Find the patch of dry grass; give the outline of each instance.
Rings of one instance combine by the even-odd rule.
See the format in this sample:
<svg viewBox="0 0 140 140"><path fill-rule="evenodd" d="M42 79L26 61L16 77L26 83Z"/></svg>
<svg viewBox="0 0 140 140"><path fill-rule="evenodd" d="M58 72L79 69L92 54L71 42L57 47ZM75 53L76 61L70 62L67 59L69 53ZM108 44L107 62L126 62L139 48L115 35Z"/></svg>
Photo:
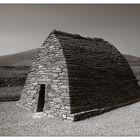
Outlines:
<svg viewBox="0 0 140 140"><path fill-rule="evenodd" d="M21 93L21 92L23 88L22 86L17 86L19 87L1 87L0 90L0 101L15 101L20 99Z"/></svg>

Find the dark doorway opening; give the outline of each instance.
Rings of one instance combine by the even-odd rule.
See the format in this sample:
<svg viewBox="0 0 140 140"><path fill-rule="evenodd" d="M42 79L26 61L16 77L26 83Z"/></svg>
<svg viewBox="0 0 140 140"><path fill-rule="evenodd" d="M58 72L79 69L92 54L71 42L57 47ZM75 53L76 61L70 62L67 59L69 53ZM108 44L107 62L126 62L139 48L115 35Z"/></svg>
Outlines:
<svg viewBox="0 0 140 140"><path fill-rule="evenodd" d="M45 99L45 84L41 84L40 87L38 101L37 108L37 112L42 112L44 107Z"/></svg>

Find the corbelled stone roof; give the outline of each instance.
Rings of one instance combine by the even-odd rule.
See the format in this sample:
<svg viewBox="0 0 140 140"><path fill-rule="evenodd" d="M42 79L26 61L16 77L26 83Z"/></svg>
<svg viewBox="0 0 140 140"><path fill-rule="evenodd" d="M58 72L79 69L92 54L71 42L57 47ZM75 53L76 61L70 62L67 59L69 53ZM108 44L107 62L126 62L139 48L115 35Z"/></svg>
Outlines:
<svg viewBox="0 0 140 140"><path fill-rule="evenodd" d="M84 37L77 34L73 34L60 31L54 30L49 34L53 34L56 36L60 43L63 49L63 51L67 51L66 55L67 54L69 54L73 53L72 57L73 55L75 58L76 54L79 58L83 56L79 54L82 54L83 52L90 56L91 61L91 65L95 67L112 67L121 66L122 64L127 67L128 67L128 64L126 60L125 62L125 59L117 49L111 44L107 41L104 40L100 38L98 38ZM69 49L69 53L68 51ZM74 55L75 53L75 56Z"/></svg>
<svg viewBox="0 0 140 140"><path fill-rule="evenodd" d="M54 30L49 34L54 34L58 36L63 36L68 37L74 39L82 39L92 41L104 41L104 39L100 38L97 38L85 37L78 34L75 34L64 32L58 30ZM105 41L105 42L106 42L107 41Z"/></svg>
<svg viewBox="0 0 140 140"><path fill-rule="evenodd" d="M117 49L112 45L108 42L100 38L96 38L84 37L76 34L72 34L64 32L53 30L50 34L41 47L37 53L33 62L33 65L30 71L25 84L21 97L20 104L29 108L35 111L47 111L47 114L67 119L77 120L83 117L88 117L94 115L102 110L106 111L109 109L124 105L124 104L140 98L139 87L136 79L130 67L125 59ZM43 101L39 99L42 92L41 90L41 86L45 87L44 91L45 96L43 100L44 103L37 101ZM45 107L41 107L43 103ZM86 113L82 116L83 112ZM87 110L90 114L87 114ZM76 117L78 112L78 118ZM97 112L93 112L96 110Z"/></svg>

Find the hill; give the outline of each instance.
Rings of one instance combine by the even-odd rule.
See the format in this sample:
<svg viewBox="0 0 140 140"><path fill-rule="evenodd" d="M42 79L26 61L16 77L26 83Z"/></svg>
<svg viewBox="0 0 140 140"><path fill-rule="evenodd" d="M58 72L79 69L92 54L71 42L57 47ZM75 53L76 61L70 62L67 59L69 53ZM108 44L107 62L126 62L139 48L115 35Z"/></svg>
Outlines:
<svg viewBox="0 0 140 140"><path fill-rule="evenodd" d="M138 57L126 54L123 54L126 59L128 62L130 66L140 66L140 57Z"/></svg>
<svg viewBox="0 0 140 140"><path fill-rule="evenodd" d="M0 66L30 66L32 62L34 56L37 50L38 49L35 49L31 50L15 54L8 55L2 56L0 56Z"/></svg>

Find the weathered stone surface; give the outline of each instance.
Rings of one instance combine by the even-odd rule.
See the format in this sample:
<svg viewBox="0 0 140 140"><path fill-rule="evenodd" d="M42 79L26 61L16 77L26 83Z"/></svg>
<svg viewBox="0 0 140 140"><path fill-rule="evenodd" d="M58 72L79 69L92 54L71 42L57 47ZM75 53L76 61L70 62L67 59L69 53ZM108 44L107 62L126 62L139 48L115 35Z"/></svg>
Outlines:
<svg viewBox="0 0 140 140"><path fill-rule="evenodd" d="M59 75L56 73L52 75L53 77L54 78L58 78Z"/></svg>
<svg viewBox="0 0 140 140"><path fill-rule="evenodd" d="M68 117L66 116L68 115L64 114L61 116L65 119Z"/></svg>
<svg viewBox="0 0 140 140"><path fill-rule="evenodd" d="M96 109L100 109L105 108L106 111L108 107L114 106L140 98L139 89L138 83L133 74L131 69L128 64L124 58L116 48L106 41L102 39L98 38L86 38L79 35L75 35L67 33L56 31L52 31L48 37L42 45L35 56L32 66L27 78L19 103L35 112L37 111L40 90L41 84L45 84L45 94L44 113L46 110L46 114L51 117L55 116L70 120L85 118L98 114L98 111L94 112L95 111L87 112L87 111Z"/></svg>
<svg viewBox="0 0 140 140"><path fill-rule="evenodd" d="M56 102L62 102L61 98L53 98L53 101Z"/></svg>
<svg viewBox="0 0 140 140"><path fill-rule="evenodd" d="M38 91L34 90L30 90L29 92L30 94L34 94Z"/></svg>

